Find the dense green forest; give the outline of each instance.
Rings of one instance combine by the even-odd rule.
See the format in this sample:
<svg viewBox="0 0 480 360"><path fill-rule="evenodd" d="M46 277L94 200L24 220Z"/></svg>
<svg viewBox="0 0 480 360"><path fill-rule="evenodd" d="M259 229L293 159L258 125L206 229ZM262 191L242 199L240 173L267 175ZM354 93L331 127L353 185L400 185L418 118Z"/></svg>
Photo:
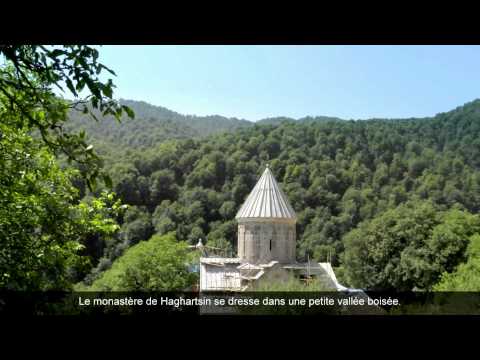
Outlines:
<svg viewBox="0 0 480 360"><path fill-rule="evenodd" d="M87 282L95 278L129 247L156 234L175 232L177 238L193 244L200 238L207 239L208 243L234 254L236 235L235 214L268 162L298 215L297 256L300 261L308 257L324 262L328 255L346 283L356 286L379 288L431 288L445 271L452 271L463 258L469 238L478 228L470 228L459 234L461 241L451 237L452 248L443 249L439 239L431 237L440 226L449 227L442 219L454 216L447 211L477 214L480 207L480 101L475 101L450 112L423 119L383 119L352 121L319 117L298 120L282 119L269 123L252 124L235 130L203 137L164 140L137 150L135 146L109 150L99 138L97 146L104 146L106 165L113 180L113 189L123 202L130 206L121 222L121 230L116 240L102 246L97 243L90 253L98 264L87 278ZM382 259L361 256L362 247L348 246L356 234L367 226L374 231L385 231L381 238L386 239L389 229L381 227L403 210L401 206L407 206L411 209L431 209L424 215L428 220L433 215L441 217L430 225L419 223L423 230L414 232L410 239L393 238L392 242L399 245ZM407 209L398 216L409 228L422 221L420 216ZM148 125L142 132L142 121L131 136L138 139L150 137ZM123 133L122 144L130 143L129 133ZM435 263L440 251L445 251L445 259ZM369 261L382 268L369 271ZM364 246L389 246L386 241L382 244L364 244ZM359 233L360 239L368 239L367 234Z"/></svg>
<svg viewBox="0 0 480 360"><path fill-rule="evenodd" d="M39 289L62 288L124 290L185 288L196 281L184 265L195 261L185 249L200 238L232 255L235 251L236 231L235 214L268 163L298 215L297 232L297 257L300 262L308 258L320 261L330 260L344 285L372 289L424 290L433 289L478 289L477 249L480 224L480 99L430 118L351 120L323 117L265 119L256 123L217 116L205 117L187 116L141 102L123 100L112 104L110 84L93 83L91 91L99 100L90 102L79 111L72 103L57 98L50 92L42 93L48 105L40 116L37 104L23 99L32 94L15 91L17 103L9 100L14 91L8 91L9 83L23 80L13 68L4 67L1 72L7 92L1 95L2 137L0 232L3 242L0 266L2 287L18 289ZM40 83L54 85L55 79L35 75L36 67L30 70ZM71 86L76 91L90 82L79 77ZM95 55L80 47L77 57ZM51 147L53 134L60 147ZM64 131L52 133L60 122ZM54 103L60 110L51 110Z"/></svg>

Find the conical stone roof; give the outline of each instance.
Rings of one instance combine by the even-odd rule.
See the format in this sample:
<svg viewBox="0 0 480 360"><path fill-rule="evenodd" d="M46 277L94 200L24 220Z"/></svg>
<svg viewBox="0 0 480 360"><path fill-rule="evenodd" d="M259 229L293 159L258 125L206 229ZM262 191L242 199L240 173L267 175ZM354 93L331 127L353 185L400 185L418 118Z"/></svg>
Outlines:
<svg viewBox="0 0 480 360"><path fill-rule="evenodd" d="M287 219L296 220L296 215L287 198L276 181L271 171L267 165L266 169L236 215L236 219L266 218Z"/></svg>

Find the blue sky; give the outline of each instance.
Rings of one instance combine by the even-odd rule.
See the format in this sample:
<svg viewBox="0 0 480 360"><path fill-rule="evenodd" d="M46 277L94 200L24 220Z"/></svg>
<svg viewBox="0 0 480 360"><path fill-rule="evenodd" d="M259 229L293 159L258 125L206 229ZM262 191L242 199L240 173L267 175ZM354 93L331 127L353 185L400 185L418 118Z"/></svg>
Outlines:
<svg viewBox="0 0 480 360"><path fill-rule="evenodd" d="M424 117L447 111L480 97L480 46L198 46L100 46L100 61L117 72L115 98L141 100L185 114L206 115L216 114L255 121L266 117L285 116L296 118L307 116L325 115L349 119Z"/></svg>

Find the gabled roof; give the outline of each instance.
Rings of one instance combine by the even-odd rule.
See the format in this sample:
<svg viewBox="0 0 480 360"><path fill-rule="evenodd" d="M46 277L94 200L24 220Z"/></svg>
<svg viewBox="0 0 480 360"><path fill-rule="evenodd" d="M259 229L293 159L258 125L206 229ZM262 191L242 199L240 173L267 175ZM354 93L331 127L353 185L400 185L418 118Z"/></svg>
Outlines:
<svg viewBox="0 0 480 360"><path fill-rule="evenodd" d="M236 215L236 219L251 218L276 218L296 220L296 215L287 198L280 188L267 164L266 169Z"/></svg>

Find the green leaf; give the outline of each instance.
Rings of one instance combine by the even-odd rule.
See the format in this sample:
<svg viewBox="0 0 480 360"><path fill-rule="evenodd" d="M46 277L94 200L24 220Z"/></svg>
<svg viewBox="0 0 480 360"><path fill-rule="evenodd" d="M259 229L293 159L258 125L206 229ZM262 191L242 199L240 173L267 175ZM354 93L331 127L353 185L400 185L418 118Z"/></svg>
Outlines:
<svg viewBox="0 0 480 360"><path fill-rule="evenodd" d="M61 55L64 55L65 53L66 52L60 49L56 49L52 51L49 54L49 55L51 58L55 58Z"/></svg>
<svg viewBox="0 0 480 360"><path fill-rule="evenodd" d="M112 180L108 174L103 174L103 179L106 186L110 189L113 187Z"/></svg>
<svg viewBox="0 0 480 360"><path fill-rule="evenodd" d="M69 90L73 93L76 98L78 95L72 82L68 77L66 80L66 84Z"/></svg>
<svg viewBox="0 0 480 360"><path fill-rule="evenodd" d="M89 191L93 192L94 188L94 187L90 178L86 178L86 183L89 190Z"/></svg>
<svg viewBox="0 0 480 360"><path fill-rule="evenodd" d="M92 53L93 61L97 61L99 54L97 50L96 49L92 49Z"/></svg>
<svg viewBox="0 0 480 360"><path fill-rule="evenodd" d="M85 82L84 78L81 78L77 83L76 89L79 91L83 90L84 86L85 86Z"/></svg>
<svg viewBox="0 0 480 360"><path fill-rule="evenodd" d="M104 86L102 90L105 95L106 96L111 99L113 95L113 91L111 87L111 86L106 85L108 86Z"/></svg>
<svg viewBox="0 0 480 360"><path fill-rule="evenodd" d="M122 105L122 109L126 112L129 117L133 119L135 118L135 114L133 110L129 107L125 105Z"/></svg>

